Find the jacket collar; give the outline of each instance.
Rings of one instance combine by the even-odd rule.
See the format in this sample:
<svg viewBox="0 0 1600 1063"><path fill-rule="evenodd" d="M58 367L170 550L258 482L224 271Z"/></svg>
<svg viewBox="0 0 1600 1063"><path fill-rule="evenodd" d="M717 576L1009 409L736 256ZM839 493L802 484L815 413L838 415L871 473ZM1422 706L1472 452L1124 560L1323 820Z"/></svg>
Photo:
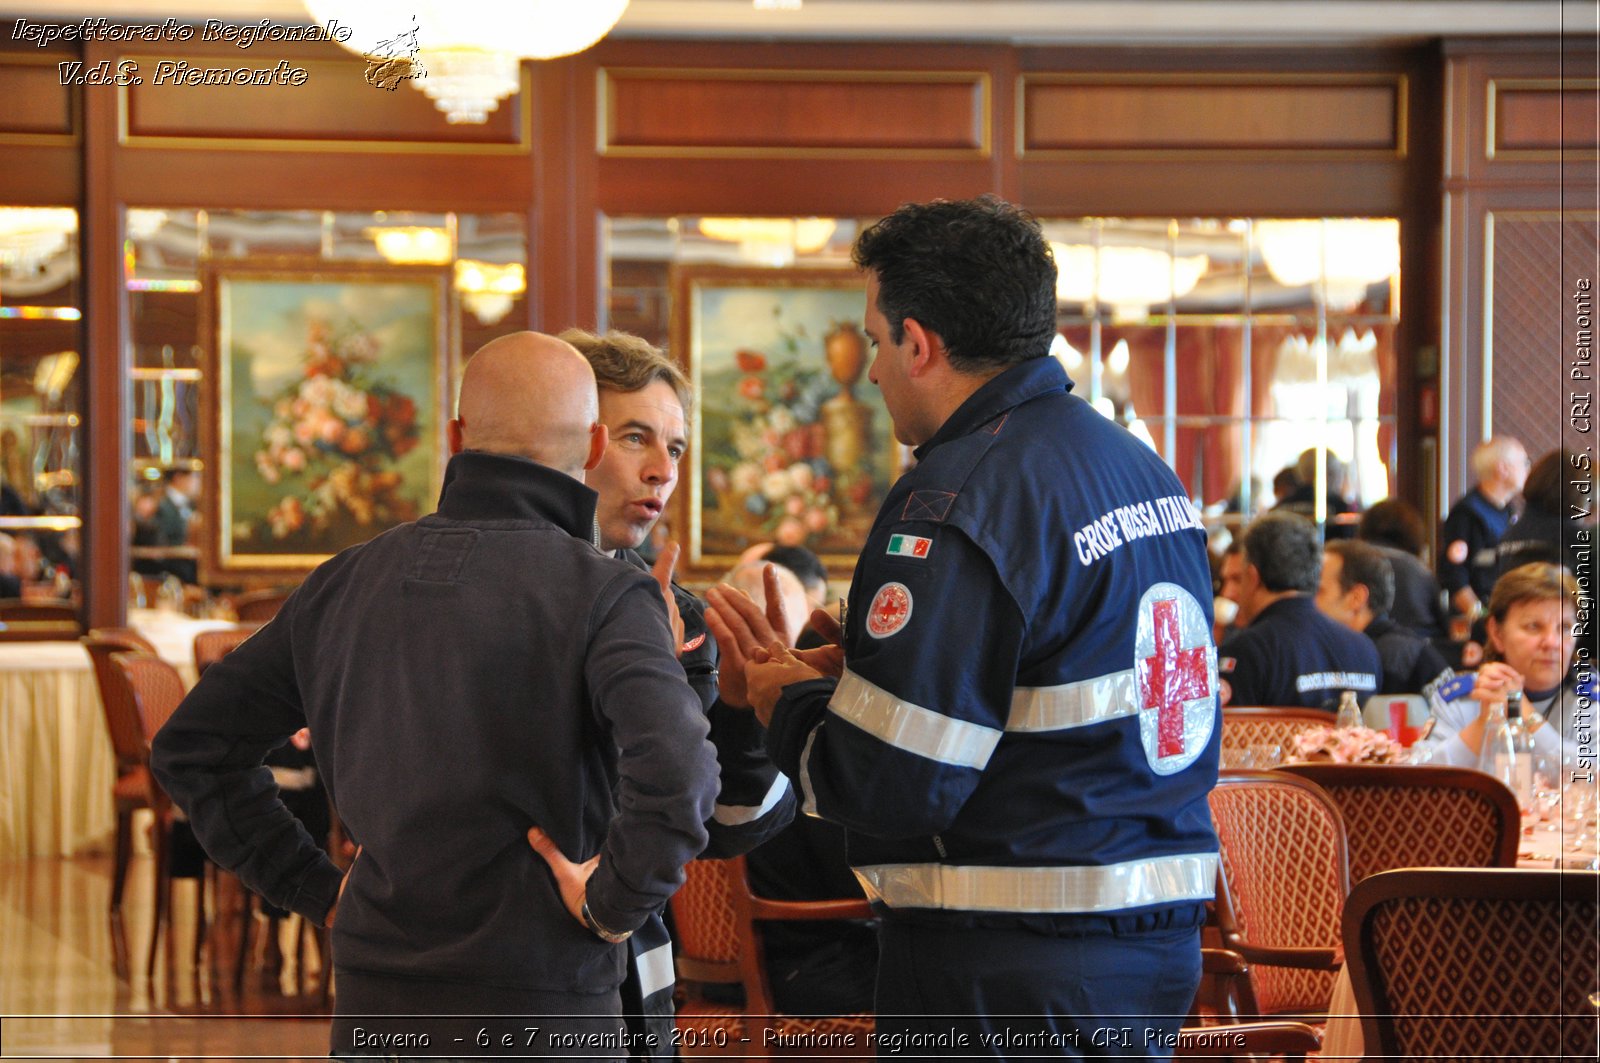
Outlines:
<svg viewBox="0 0 1600 1063"><path fill-rule="evenodd" d="M595 491L570 476L526 458L465 450L451 458L446 470L438 508L441 517L463 521L543 519L578 538L596 542L595 515L598 497Z"/></svg>
<svg viewBox="0 0 1600 1063"><path fill-rule="evenodd" d="M1071 390L1072 383L1057 360L1048 356L1039 356L1012 366L987 381L961 404L930 438L913 452L920 462L930 450L944 442L967 435L1004 413L1034 398L1054 392L1065 393Z"/></svg>

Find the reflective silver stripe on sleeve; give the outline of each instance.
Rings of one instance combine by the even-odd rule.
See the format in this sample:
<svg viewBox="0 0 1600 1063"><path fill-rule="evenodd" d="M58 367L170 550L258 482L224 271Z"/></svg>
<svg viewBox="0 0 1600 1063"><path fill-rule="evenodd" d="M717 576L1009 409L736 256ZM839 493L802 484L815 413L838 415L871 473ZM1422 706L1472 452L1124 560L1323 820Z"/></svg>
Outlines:
<svg viewBox="0 0 1600 1063"><path fill-rule="evenodd" d="M958 866L936 864L874 865L854 869L868 896L891 907L1025 913L1088 913L1124 910L1161 903L1210 900L1214 895L1218 856L1210 853L1160 857L1101 866L1046 867Z"/></svg>
<svg viewBox="0 0 1600 1063"><path fill-rule="evenodd" d="M950 718L902 699L845 669L828 707L835 714L896 748L950 765L982 769L987 763L1002 734L1001 730Z"/></svg>
<svg viewBox="0 0 1600 1063"><path fill-rule="evenodd" d="M639 976L641 999L647 1000L653 995L663 990L671 989L676 981L670 941L636 956L635 965Z"/></svg>
<svg viewBox="0 0 1600 1063"><path fill-rule="evenodd" d="M1135 672L1130 669L1056 686L1015 688L1006 727L1007 732L1037 732L1069 729L1136 714L1140 711Z"/></svg>
<svg viewBox="0 0 1600 1063"><path fill-rule="evenodd" d="M788 778L779 772L759 806L714 804L713 821L726 826L736 826L752 822L767 814L777 805L789 787Z"/></svg>
<svg viewBox="0 0 1600 1063"><path fill-rule="evenodd" d="M810 777L809 760L814 743L822 725L820 722L815 726L807 737L799 762L801 810L803 814L818 818L815 790Z"/></svg>

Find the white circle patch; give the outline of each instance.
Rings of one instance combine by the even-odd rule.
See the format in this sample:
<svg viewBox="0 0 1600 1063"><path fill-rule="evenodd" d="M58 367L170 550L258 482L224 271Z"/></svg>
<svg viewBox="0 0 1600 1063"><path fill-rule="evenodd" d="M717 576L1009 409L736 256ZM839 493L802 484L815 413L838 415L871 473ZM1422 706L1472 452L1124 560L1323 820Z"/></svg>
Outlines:
<svg viewBox="0 0 1600 1063"><path fill-rule="evenodd" d="M891 636L905 627L912 615L913 601L910 591L903 583L891 582L882 586L875 595L869 608L866 624L867 633L872 637L880 639Z"/></svg>
<svg viewBox="0 0 1600 1063"><path fill-rule="evenodd" d="M1140 600L1133 669L1141 739L1152 770L1159 775L1171 775L1193 764L1207 744L1215 727L1219 681L1216 652L1206 615L1195 597L1179 585L1159 582L1146 591Z"/></svg>

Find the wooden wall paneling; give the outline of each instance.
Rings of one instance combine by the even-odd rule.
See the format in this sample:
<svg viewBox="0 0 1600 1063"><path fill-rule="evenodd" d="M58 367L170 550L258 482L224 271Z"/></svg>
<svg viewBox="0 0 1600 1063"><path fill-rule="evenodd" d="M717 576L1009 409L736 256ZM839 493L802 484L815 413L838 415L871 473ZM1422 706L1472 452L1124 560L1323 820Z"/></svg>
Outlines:
<svg viewBox="0 0 1600 1063"><path fill-rule="evenodd" d="M533 184L528 200L534 221L530 251L530 313L532 327L553 333L574 326L590 329L595 327L600 296L601 274L596 168L592 115L595 107L592 69L579 57L534 64L537 145L532 162Z"/></svg>
<svg viewBox="0 0 1600 1063"><path fill-rule="evenodd" d="M85 328L83 366L87 376L83 465L83 552L88 561L84 584L85 620L88 627L121 626L126 618L126 583L129 566L130 519L127 469L132 456L128 383L129 352L124 340L126 322L122 270L120 213L123 202L117 194L117 111L115 95L103 86L85 91L82 99L84 198L80 242L83 263ZM114 46L91 42L83 47L86 63L115 58Z"/></svg>
<svg viewBox="0 0 1600 1063"><path fill-rule="evenodd" d="M1015 68L1011 50L989 46L825 44L751 45L622 41L604 43L581 58L591 65L598 90L589 149L600 154L597 172L599 208L608 214L790 214L873 215L912 199L970 196L993 190L1014 199L1000 134L1008 134L1010 88L998 82Z"/></svg>
<svg viewBox="0 0 1600 1063"><path fill-rule="evenodd" d="M27 51L0 50L0 116L0 152L6 163L0 170L0 203L15 205L76 205L81 198L81 154L80 89L62 85L58 63L78 60L77 49L31 49Z"/></svg>
<svg viewBox="0 0 1600 1063"><path fill-rule="evenodd" d="M1547 41L1461 42L1447 47L1452 118L1445 180L1538 183L1552 181L1552 165L1565 170L1564 180L1581 182L1600 160L1600 60L1591 41L1587 46L1576 40L1566 45Z"/></svg>

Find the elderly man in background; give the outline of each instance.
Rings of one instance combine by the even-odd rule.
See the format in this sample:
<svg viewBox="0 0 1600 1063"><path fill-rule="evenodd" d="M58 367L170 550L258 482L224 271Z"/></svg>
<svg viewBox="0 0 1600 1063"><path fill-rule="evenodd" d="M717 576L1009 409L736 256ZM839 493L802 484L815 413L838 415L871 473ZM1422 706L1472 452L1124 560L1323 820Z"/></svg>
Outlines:
<svg viewBox="0 0 1600 1063"><path fill-rule="evenodd" d="M1343 690L1353 690L1362 701L1380 688L1382 671L1378 651L1370 640L1321 614L1312 599L1320 583L1321 553L1316 530L1310 521L1296 514L1275 512L1257 518L1230 547L1223 560L1222 595L1238 603L1240 619L1246 626L1229 637L1218 649L1224 704L1247 706L1299 706L1334 709Z"/></svg>
<svg viewBox="0 0 1600 1063"><path fill-rule="evenodd" d="M582 481L607 448L591 369L575 349L552 337L520 332L486 344L465 367L439 511L340 554L314 571L273 620L205 675L154 741L153 767L161 783L187 812L210 856L271 902L332 926L338 987L332 1048L343 1056L546 1055L568 1050L553 1034L581 1038L592 1058L621 1059L629 1052L618 992L628 957L623 941L681 885L683 865L703 849L716 786L716 766L701 708L678 663L662 586L594 547L596 495ZM262 759L307 724L338 813L361 848L345 878L283 806ZM582 860L580 874L558 883L529 846L530 840Z"/></svg>
<svg viewBox="0 0 1600 1063"><path fill-rule="evenodd" d="M1495 436L1477 445L1470 461L1477 483L1452 506L1444 522L1441 537L1443 545L1437 565L1440 582L1457 613L1474 616L1489 596L1498 573L1496 547L1516 513L1515 504L1528 476L1531 463L1521 442L1509 436Z"/></svg>

